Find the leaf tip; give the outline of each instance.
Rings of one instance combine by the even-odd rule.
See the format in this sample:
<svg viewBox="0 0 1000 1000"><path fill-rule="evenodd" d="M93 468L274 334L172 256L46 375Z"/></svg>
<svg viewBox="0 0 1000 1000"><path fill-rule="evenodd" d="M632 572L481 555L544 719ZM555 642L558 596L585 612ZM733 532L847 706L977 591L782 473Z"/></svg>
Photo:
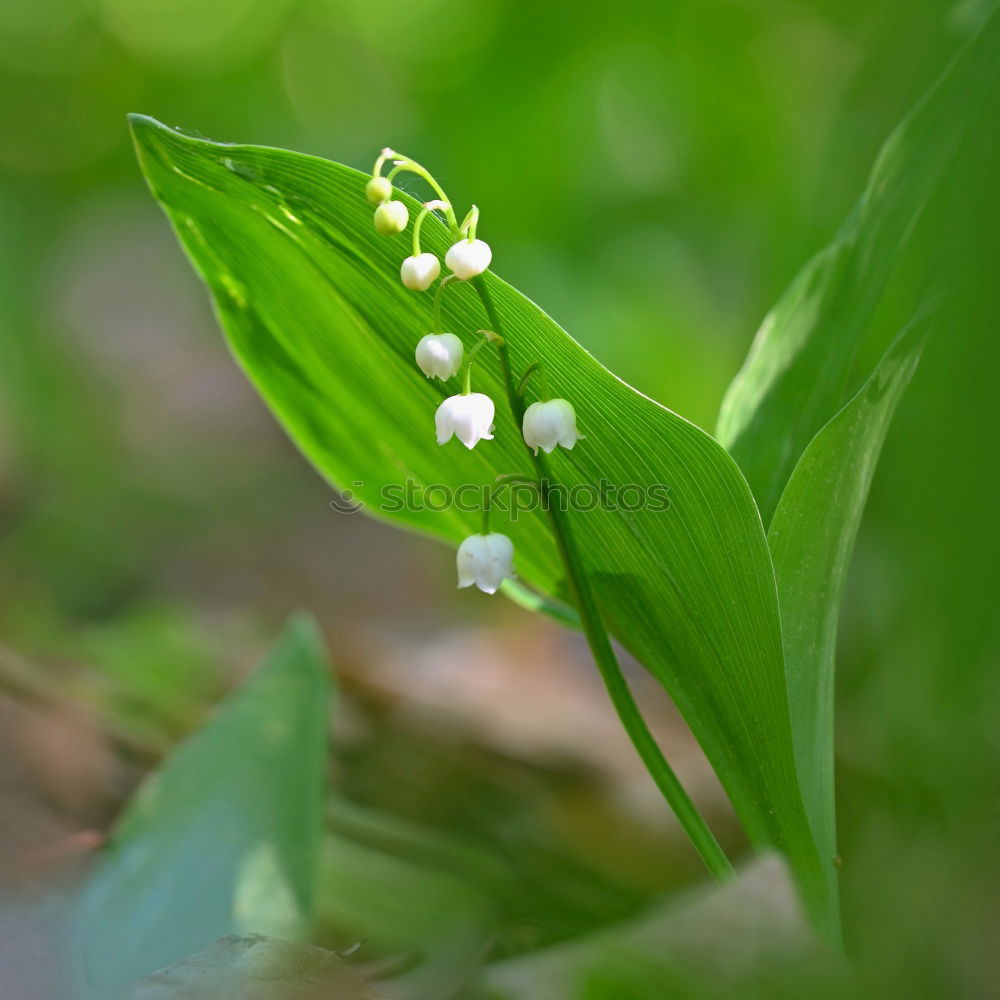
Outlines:
<svg viewBox="0 0 1000 1000"><path fill-rule="evenodd" d="M169 140L176 137L176 133L167 126L148 115L137 113L128 113L126 118L138 159L143 172L149 180L153 162L167 159L164 150Z"/></svg>
<svg viewBox="0 0 1000 1000"><path fill-rule="evenodd" d="M305 612L297 612L289 618L278 638L275 647L299 654L293 658L304 671L320 681L325 688L330 682L329 661L325 642L320 627L314 616Z"/></svg>
<svg viewBox="0 0 1000 1000"><path fill-rule="evenodd" d="M136 141L144 139L158 131L169 131L167 126L148 115L133 112L126 115L126 119L130 130Z"/></svg>

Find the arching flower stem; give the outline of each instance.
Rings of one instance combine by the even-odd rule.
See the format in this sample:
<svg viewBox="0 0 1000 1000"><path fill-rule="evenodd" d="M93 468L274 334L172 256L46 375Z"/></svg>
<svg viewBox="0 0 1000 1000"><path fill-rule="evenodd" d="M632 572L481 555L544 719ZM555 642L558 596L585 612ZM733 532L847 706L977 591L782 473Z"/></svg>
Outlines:
<svg viewBox="0 0 1000 1000"><path fill-rule="evenodd" d="M482 524L482 534L489 534L489 524L490 512L493 500L505 489L513 485L530 485L540 490L540 484L534 478L520 474L505 474L497 477L497 483L484 497Z"/></svg>
<svg viewBox="0 0 1000 1000"><path fill-rule="evenodd" d="M457 280L454 275L448 275L441 280L435 292L433 303L434 332L440 333L443 332L441 308L442 295L445 287L454 281Z"/></svg>
<svg viewBox="0 0 1000 1000"><path fill-rule="evenodd" d="M519 382L516 391L517 395L523 399L530 378L537 373L541 384L541 390L543 398L548 398L549 394L548 389L548 379L543 365L541 361L533 363L526 369Z"/></svg>
<svg viewBox="0 0 1000 1000"><path fill-rule="evenodd" d="M412 238L413 256L416 257L421 254L420 241L420 231L424 220L427 215L434 211L439 211L446 212L450 209L450 205L445 201L437 200L433 200L425 203L415 219Z"/></svg>
<svg viewBox="0 0 1000 1000"><path fill-rule="evenodd" d="M476 239L477 228L480 214L478 206L473 205L460 226L460 232L464 236L471 242Z"/></svg>
<svg viewBox="0 0 1000 1000"><path fill-rule="evenodd" d="M437 195L439 200L449 207L442 209L445 215L453 236L460 237L461 233L456 216L449 200L443 188L428 170L419 163L392 150L383 150L384 154L393 159L394 166L387 176L391 182L402 172L410 172L420 177L428 183Z"/></svg>
<svg viewBox="0 0 1000 1000"><path fill-rule="evenodd" d="M376 178L380 176L382 171L383 166L386 160L396 155L390 148L384 148L376 160L372 172L372 177Z"/></svg>
<svg viewBox="0 0 1000 1000"><path fill-rule="evenodd" d="M463 378L463 387L462 391L463 395L467 395L471 393L471 375L472 367L476 354L487 344L493 342L488 338L484 336L467 352Z"/></svg>

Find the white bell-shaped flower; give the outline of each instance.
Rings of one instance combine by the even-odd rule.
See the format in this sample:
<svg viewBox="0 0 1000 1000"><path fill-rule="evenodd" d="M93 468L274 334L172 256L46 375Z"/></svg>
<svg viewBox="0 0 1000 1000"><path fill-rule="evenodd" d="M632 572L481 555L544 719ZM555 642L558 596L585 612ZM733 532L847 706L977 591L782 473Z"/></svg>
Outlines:
<svg viewBox="0 0 1000 1000"><path fill-rule="evenodd" d="M376 231L382 235L393 235L402 232L408 224L408 211L406 205L400 201L389 201L377 206L374 215L374 223Z"/></svg>
<svg viewBox="0 0 1000 1000"><path fill-rule="evenodd" d="M515 577L513 567L514 547L512 541L505 535L497 533L471 535L461 543L457 553L458 587L463 588L475 585L485 593L492 594L498 590L504 579Z"/></svg>
<svg viewBox="0 0 1000 1000"><path fill-rule="evenodd" d="M400 272L402 283L409 289L422 291L428 289L437 278L440 273L440 263L436 255L427 252L405 258L401 265Z"/></svg>
<svg viewBox="0 0 1000 1000"><path fill-rule="evenodd" d="M577 441L585 437L577 432L575 409L565 398L532 403L525 412L522 427L524 441L537 455L539 447L548 454L552 452L557 445L571 450Z"/></svg>
<svg viewBox="0 0 1000 1000"><path fill-rule="evenodd" d="M479 440L492 440L495 411L494 403L487 395L480 393L468 393L447 398L441 403L436 412L435 419L438 445L444 445L454 434L470 450Z"/></svg>
<svg viewBox="0 0 1000 1000"><path fill-rule="evenodd" d="M492 251L488 244L478 239L471 240L463 239L448 250L445 259L446 264L453 273L461 280L468 280L482 273L489 267L492 257Z"/></svg>
<svg viewBox="0 0 1000 1000"><path fill-rule="evenodd" d="M427 378L450 379L460 370L464 357L464 348L460 339L452 333L427 334L418 342L415 353L416 362Z"/></svg>

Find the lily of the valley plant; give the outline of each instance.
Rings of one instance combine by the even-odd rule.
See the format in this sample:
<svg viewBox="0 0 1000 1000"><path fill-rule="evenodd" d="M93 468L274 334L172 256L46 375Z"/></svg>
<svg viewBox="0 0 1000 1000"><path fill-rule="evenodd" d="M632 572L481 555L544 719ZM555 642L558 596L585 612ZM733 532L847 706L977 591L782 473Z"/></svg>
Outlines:
<svg viewBox="0 0 1000 1000"><path fill-rule="evenodd" d="M438 445L445 445L455 436L468 450L494 439L496 404L487 394L472 391L472 374L477 355L488 344L496 349L508 405L535 466L538 479L531 481L543 496L553 481L552 472L539 450L549 455L558 447L571 451L584 436L578 432L574 405L566 398L543 398L526 405L525 396L534 376L547 388L544 358L537 358L519 373L512 370L508 347L519 331L502 324L481 276L492 264L492 248L477 235L480 213L475 204L460 223L442 186L425 167L408 157L386 147L377 158L365 194L375 207L374 226L379 235L395 235L404 232L409 218L404 202L393 199L393 179L406 172L422 177L437 196L422 205L413 224L412 253L401 263L400 278L408 289L428 291L442 270L436 256L422 249L420 237L423 221L434 211L444 217L453 241L444 258L450 273L438 282L433 301L435 330L419 338L414 349L417 364L425 376L445 380L462 375L462 391L440 402L434 418ZM581 554L566 517L555 505L546 505L582 623L617 710L640 755L710 869L720 878L728 874L732 867L711 831L691 802L649 732L626 684L591 592ZM481 591L494 595L505 581L514 578L514 544L508 536L490 529L490 502L484 505L481 532L466 538L456 551L459 587L477 586ZM476 342L467 348L455 333L442 331L442 296L449 284L474 281L490 329L478 329ZM499 488L522 477L501 475ZM386 162L392 162L388 175L381 175Z"/></svg>
<svg viewBox="0 0 1000 1000"><path fill-rule="evenodd" d="M375 206L374 227L382 236L403 233L408 223L408 212L403 202L393 199L393 178L406 171L422 177L439 196L423 204L413 225L412 254L404 259L399 272L403 285L411 290L428 291L441 274L440 262L435 254L421 250L420 231L425 218L432 212L442 213L456 241L445 254L445 264L451 273L439 282L433 301L437 330L420 338L415 347L416 364L427 377L447 380L464 371L462 392L444 400L434 414L438 445L444 445L455 437L470 450L480 442L494 440L496 403L487 395L471 391L474 359L482 347L490 343L503 350L505 339L516 333L480 330L477 342L467 351L457 334L441 331L441 296L450 281L471 281L487 270L493 260L490 246L476 236L480 213L475 204L460 225L440 183L425 168L409 158L386 147L378 157L366 187L366 197ZM538 360L509 386L510 396L521 415L523 440L536 457L539 448L550 454L557 445L571 450L582 437L577 431L575 409L567 399L538 400L525 409L520 405L530 376L544 366ZM505 535L489 531L490 504L485 505L482 533L465 539L457 551L459 587L475 585L486 594L496 593L504 579L513 578L513 542ZM509 381L511 374L505 353L501 360ZM381 173L388 160L393 164L388 177Z"/></svg>
<svg viewBox="0 0 1000 1000"><path fill-rule="evenodd" d="M879 157L861 199L828 248L810 260L766 319L710 434L616 378L531 301L491 272L492 248L480 237L478 208L459 219L450 198L430 172L410 158L386 148L367 175L335 163L283 150L208 142L135 115L131 124L144 173L207 285L233 352L305 456L335 485L361 484L362 501L378 501L380 488L410 474L424 482L487 487L482 510L407 508L385 517L457 546L458 585L498 593L582 629L613 703L641 758L712 874L727 879L733 867L647 729L620 669L611 635L632 653L673 697L719 778L752 847L782 854L813 925L835 946L840 938L833 748L833 688L837 615L849 559L874 469L893 411L919 359L927 325L919 309L873 369L871 327L894 264L967 130L997 63L1000 15L993 14L942 81L902 124ZM558 502L564 490L599 486L669 491L670 507L598 504L586 513ZM498 526L501 490L529 489L539 502L516 523ZM404 173L430 188L422 204L394 185Z"/></svg>

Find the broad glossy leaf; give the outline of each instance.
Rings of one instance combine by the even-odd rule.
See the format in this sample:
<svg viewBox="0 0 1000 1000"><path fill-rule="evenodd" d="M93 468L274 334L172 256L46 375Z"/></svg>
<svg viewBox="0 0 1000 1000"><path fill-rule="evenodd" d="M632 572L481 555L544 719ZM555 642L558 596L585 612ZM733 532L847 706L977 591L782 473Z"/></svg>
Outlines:
<svg viewBox="0 0 1000 1000"><path fill-rule="evenodd" d="M474 385L498 401L496 438L468 451L455 440L441 448L435 443L433 417L438 402L458 389L424 379L412 360L415 343L432 328L431 296L407 291L399 280L399 262L410 252L408 239L376 237L363 191L366 175L334 163L282 150L219 144L180 135L147 118L134 117L133 129L143 171L208 287L234 354L288 433L322 474L367 502L371 513L453 543L480 529L478 509L388 509L380 498L408 479L420 485L490 484L499 473L531 473L530 461L503 395L496 359L485 352ZM586 441L551 456L552 472L565 487L593 493L595 485L633 486L616 510L600 504L569 514L603 614L611 629L666 685L705 750L754 843L787 851L814 915L828 923L833 908L807 821L794 765L774 578L762 527L746 482L731 458L708 434L622 383L575 343L543 311L491 273L487 286L503 322L515 375L543 358L552 393L573 399ZM498 515L493 526L514 538L521 578L548 596L565 599L566 587L545 516L535 510L514 520ZM487 321L474 289L464 285L446 291L445 326L468 342ZM425 248L442 256L449 243L444 227L432 220L425 227ZM662 484L669 486L669 509L653 505ZM479 232L488 238L488 217Z"/></svg>
<svg viewBox="0 0 1000 1000"><path fill-rule="evenodd" d="M310 620L295 620L286 629L260 669L142 785L114 831L106 854L82 891L74 921L74 939L90 997L118 996L130 981L205 948L225 934L262 933L291 940L306 938L310 930L321 844L328 712L328 679L321 639Z"/></svg>
<svg viewBox="0 0 1000 1000"><path fill-rule="evenodd" d="M965 134L976 119L983 98L1000 68L1000 13L995 9L985 26L926 97L900 125L882 148L860 200L832 243L805 266L761 326L746 361L724 399L717 427L717 437L736 459L750 482L765 524L769 522L787 480L809 441L844 402L851 364L899 254Z"/></svg>
<svg viewBox="0 0 1000 1000"><path fill-rule="evenodd" d="M857 395L817 434L799 461L780 500L768 536L778 582L787 673L798 764L808 812L814 824L817 842L824 857L832 859L836 853L833 758L834 738L834 673L836 634L841 596L852 549L880 451L895 408L918 362L927 331L927 320L919 317L900 335Z"/></svg>

